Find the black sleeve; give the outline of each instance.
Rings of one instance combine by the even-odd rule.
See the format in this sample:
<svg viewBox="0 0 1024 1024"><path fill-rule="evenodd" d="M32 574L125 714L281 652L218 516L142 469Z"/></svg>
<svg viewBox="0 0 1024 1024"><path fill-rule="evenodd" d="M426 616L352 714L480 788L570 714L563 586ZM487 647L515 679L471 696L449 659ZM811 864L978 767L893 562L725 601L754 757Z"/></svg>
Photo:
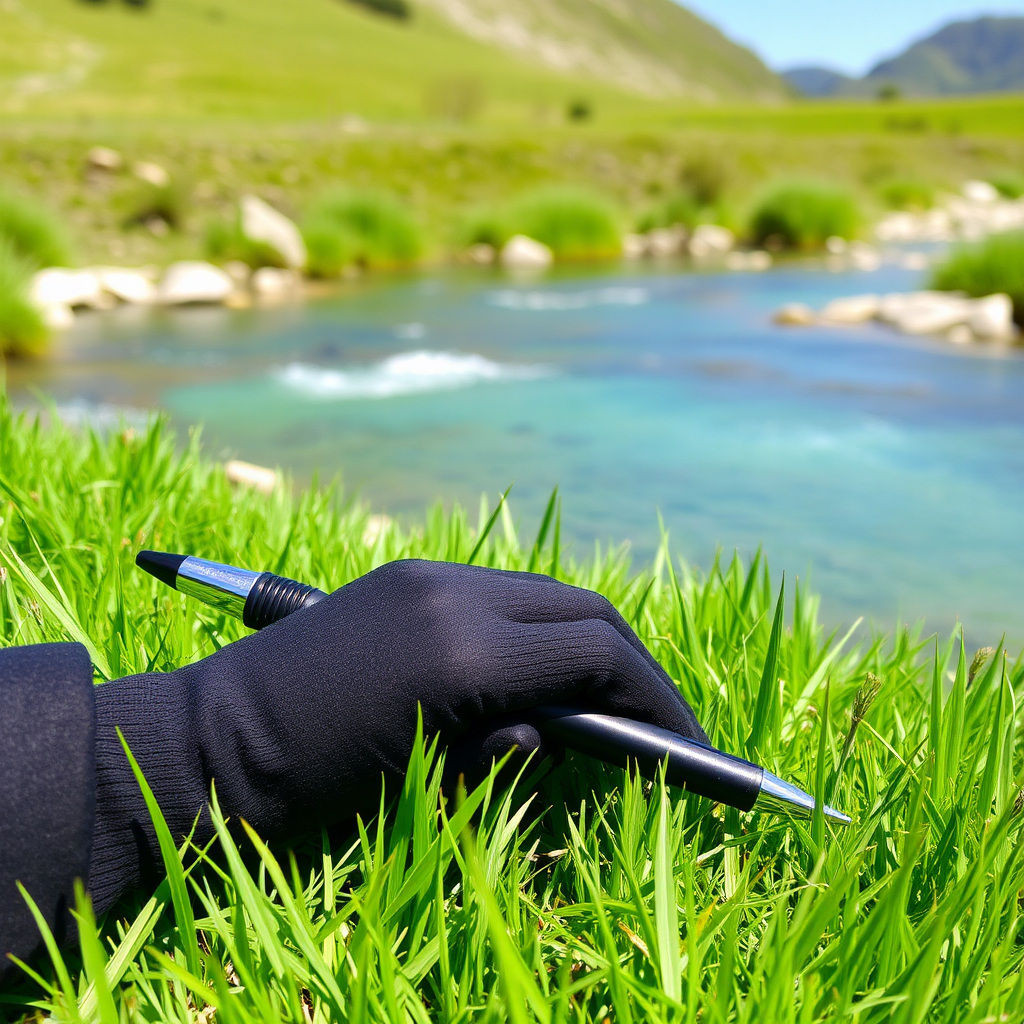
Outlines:
<svg viewBox="0 0 1024 1024"><path fill-rule="evenodd" d="M37 926L15 883L21 881L60 940L64 936L75 878L86 879L93 825L95 798L95 708L92 666L86 649L80 644L67 643L16 647L0 650L0 976L8 965L7 954L29 957L41 941Z"/></svg>

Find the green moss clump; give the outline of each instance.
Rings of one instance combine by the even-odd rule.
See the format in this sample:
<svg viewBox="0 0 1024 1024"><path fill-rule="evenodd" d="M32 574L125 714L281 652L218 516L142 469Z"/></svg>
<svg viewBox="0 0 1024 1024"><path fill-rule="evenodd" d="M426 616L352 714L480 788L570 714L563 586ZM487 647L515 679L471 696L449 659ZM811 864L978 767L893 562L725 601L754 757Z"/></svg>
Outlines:
<svg viewBox="0 0 1024 1024"><path fill-rule="evenodd" d="M679 225L690 230L700 222L700 210L697 203L689 193L681 192L672 196L643 215L637 222L637 230L643 233L657 228L670 228Z"/></svg>
<svg viewBox="0 0 1024 1024"><path fill-rule="evenodd" d="M827 183L807 180L786 182L775 185L765 192L755 206L750 221L749 235L754 243L772 248L786 248L808 250L820 249L828 238L835 236L849 238L856 234L861 218L856 202L850 193Z"/></svg>
<svg viewBox="0 0 1024 1024"><path fill-rule="evenodd" d="M900 178L887 181L879 189L880 198L888 208L895 210L922 211L930 209L934 204L935 190L927 181L911 178Z"/></svg>
<svg viewBox="0 0 1024 1024"><path fill-rule="evenodd" d="M621 254L621 237L614 208L600 196L585 190L566 187L548 187L525 194L510 208L507 220L511 233L526 235L548 246L558 261L583 261L613 258Z"/></svg>
<svg viewBox="0 0 1024 1024"><path fill-rule="evenodd" d="M990 179L991 184L995 187L1002 197L1013 200L1024 196L1024 174L1012 172L995 176Z"/></svg>
<svg viewBox="0 0 1024 1024"><path fill-rule="evenodd" d="M0 190L0 239L6 240L16 254L36 267L68 265L71 261L69 241L62 224L45 208L16 193Z"/></svg>
<svg viewBox="0 0 1024 1024"><path fill-rule="evenodd" d="M287 266L283 257L272 245L250 239L242 232L240 218L236 215L230 218L214 220L208 223L206 230L205 245L206 255L212 260L222 263L237 261L244 263L254 270L264 267L273 267L282 268Z"/></svg>
<svg viewBox="0 0 1024 1024"><path fill-rule="evenodd" d="M328 194L312 207L303 223L303 232L309 252L311 272L320 276L332 276L352 262L367 268L392 268L412 265L421 257L424 247L420 230L411 212L395 197L383 192L343 190Z"/></svg>
<svg viewBox="0 0 1024 1024"><path fill-rule="evenodd" d="M10 242L0 238L0 355L27 356L39 354L46 345L49 333L40 311L30 303L28 296L29 279L34 266L17 252Z"/></svg>
<svg viewBox="0 0 1024 1024"><path fill-rule="evenodd" d="M1024 325L1024 231L1015 231L991 236L980 242L959 247L952 252L946 262L936 269L933 279L933 286L940 290L961 291L972 297L981 297L997 293L1008 294L1013 302L1015 322Z"/></svg>

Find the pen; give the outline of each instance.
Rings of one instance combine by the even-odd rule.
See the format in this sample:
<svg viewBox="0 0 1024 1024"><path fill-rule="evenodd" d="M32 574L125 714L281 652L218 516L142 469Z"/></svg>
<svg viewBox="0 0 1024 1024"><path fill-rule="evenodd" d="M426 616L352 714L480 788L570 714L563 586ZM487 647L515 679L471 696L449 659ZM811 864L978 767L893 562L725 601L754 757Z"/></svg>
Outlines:
<svg viewBox="0 0 1024 1024"><path fill-rule="evenodd" d="M744 811L786 812L797 817L811 817L815 804L813 796L752 763L664 729L631 719L599 713L571 705L546 705L532 709L538 731L572 749L614 765L636 764L642 775L653 778L663 762L667 783ZM261 629L298 610L323 600L327 595L318 589L268 572L252 571L191 556L143 550L136 557L136 565L171 587L239 619L249 628ZM852 818L826 805L822 814L831 821L848 826Z"/></svg>

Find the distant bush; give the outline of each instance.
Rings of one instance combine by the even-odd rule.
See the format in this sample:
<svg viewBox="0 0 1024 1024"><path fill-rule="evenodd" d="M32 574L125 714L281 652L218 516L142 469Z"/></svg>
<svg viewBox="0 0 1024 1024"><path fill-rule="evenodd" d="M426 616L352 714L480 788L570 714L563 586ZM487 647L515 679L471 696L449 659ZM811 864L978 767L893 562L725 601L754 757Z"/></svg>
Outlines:
<svg viewBox="0 0 1024 1024"><path fill-rule="evenodd" d="M349 3L365 8L374 12L401 20L406 20L410 18L412 11L410 6L406 0L348 0Z"/></svg>
<svg viewBox="0 0 1024 1024"><path fill-rule="evenodd" d="M208 258L220 263L235 261L244 263L254 270L264 267L284 268L286 264L281 254L271 245L249 239L242 231L240 219L237 214L230 218L214 220L207 224L205 239L205 247Z"/></svg>
<svg viewBox="0 0 1024 1024"><path fill-rule="evenodd" d="M828 238L834 236L849 238L855 234L860 222L860 215L855 200L847 191L828 184L814 181L795 181L778 184L769 189L757 203L751 216L749 233L756 244L776 248L790 248L808 250L822 247Z"/></svg>
<svg viewBox="0 0 1024 1024"><path fill-rule="evenodd" d="M346 250L351 254L347 260L372 269L412 265L422 255L423 247L421 233L410 211L396 197L380 192L346 190L327 195L312 207L303 223L303 231L310 253L311 269L315 258L321 262L313 269L326 277L329 266L337 266L336 274L342 268L336 264Z"/></svg>
<svg viewBox="0 0 1024 1024"><path fill-rule="evenodd" d="M547 187L525 194L510 208L506 220L510 234L522 233L547 245L559 261L574 261L613 258L621 253L621 237L614 210L606 200L590 192L570 187Z"/></svg>
<svg viewBox="0 0 1024 1024"><path fill-rule="evenodd" d="M36 267L67 265L70 261L70 253L66 233L60 222L44 208L19 195L9 192L0 192L0 240L5 240L13 252Z"/></svg>
<svg viewBox="0 0 1024 1024"><path fill-rule="evenodd" d="M306 219L301 228L307 251L306 271L311 277L327 279L339 276L345 268L354 264L356 256L356 244L349 232L339 227L335 221L322 217L315 216Z"/></svg>
<svg viewBox="0 0 1024 1024"><path fill-rule="evenodd" d="M637 223L637 231L646 232L656 228L668 228L680 225L690 230L700 222L700 210L697 203L689 193L681 192L669 198L640 217Z"/></svg>
<svg viewBox="0 0 1024 1024"><path fill-rule="evenodd" d="M1024 175L1012 173L991 177L990 182L1005 199L1017 199L1024 195Z"/></svg>
<svg viewBox="0 0 1024 1024"><path fill-rule="evenodd" d="M989 236L981 242L956 248L934 274L933 283L938 290L961 291L972 297L981 297L996 293L1007 293L1013 302L1015 321L1024 326L1024 230Z"/></svg>
<svg viewBox="0 0 1024 1024"><path fill-rule="evenodd" d="M28 300L29 279L34 268L33 264L8 241L0 238L0 354L19 356L36 354L42 350L48 338L48 332L41 314Z"/></svg>
<svg viewBox="0 0 1024 1024"><path fill-rule="evenodd" d="M882 200L888 208L896 210L922 211L930 209L934 205L935 191L931 185L924 181L917 179L893 179L884 183L879 190L879 194Z"/></svg>
<svg viewBox="0 0 1024 1024"><path fill-rule="evenodd" d="M508 212L488 207L480 207L470 211L465 217L460 240L464 245L487 244L499 250L515 232L510 223Z"/></svg>
<svg viewBox="0 0 1024 1024"><path fill-rule="evenodd" d="M123 221L126 226L146 224L158 219L162 221L171 229L179 230L184 226L188 208L188 199L185 189L178 182L172 181L164 186L141 182L125 195L120 202L123 209Z"/></svg>

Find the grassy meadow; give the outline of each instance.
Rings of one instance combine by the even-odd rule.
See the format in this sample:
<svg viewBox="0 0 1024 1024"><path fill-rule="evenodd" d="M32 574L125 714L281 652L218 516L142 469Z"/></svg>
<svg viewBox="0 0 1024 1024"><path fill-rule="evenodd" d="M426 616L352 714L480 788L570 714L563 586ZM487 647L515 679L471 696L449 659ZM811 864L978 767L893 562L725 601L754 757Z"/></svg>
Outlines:
<svg viewBox="0 0 1024 1024"><path fill-rule="evenodd" d="M855 643L818 626L818 600L790 578L784 585L759 556L751 565L724 558L702 575L673 558L668 538L653 565L631 566L626 547L570 559L560 547L556 501L538 537L520 537L508 504L496 514L485 498L477 515L434 507L420 523L381 525L331 487L263 496L232 488L193 437L176 441L160 426L82 434L19 417L0 403L0 645L76 639L89 646L99 682L132 672L170 670L242 635L241 624L163 587L132 565L143 545L265 567L326 587L338 586L389 559L416 556L539 571L603 592L619 607L691 702L717 745L746 754L854 815L852 828L743 815L578 757L508 789L494 778L466 796L439 793L439 753L427 741L413 756L403 792L386 794L378 818L284 849L218 819L218 840L206 851L166 848L168 878L94 923L86 901L79 906L82 948L34 965L34 975L0 993L0 1008L12 1019L43 1012L58 1021L416 1021L812 1021L981 1022L1019 1019L1024 1003L1020 892L1024 889L1019 705L1024 685L1024 661L1002 650L973 650L969 637L933 638L904 631Z"/></svg>

